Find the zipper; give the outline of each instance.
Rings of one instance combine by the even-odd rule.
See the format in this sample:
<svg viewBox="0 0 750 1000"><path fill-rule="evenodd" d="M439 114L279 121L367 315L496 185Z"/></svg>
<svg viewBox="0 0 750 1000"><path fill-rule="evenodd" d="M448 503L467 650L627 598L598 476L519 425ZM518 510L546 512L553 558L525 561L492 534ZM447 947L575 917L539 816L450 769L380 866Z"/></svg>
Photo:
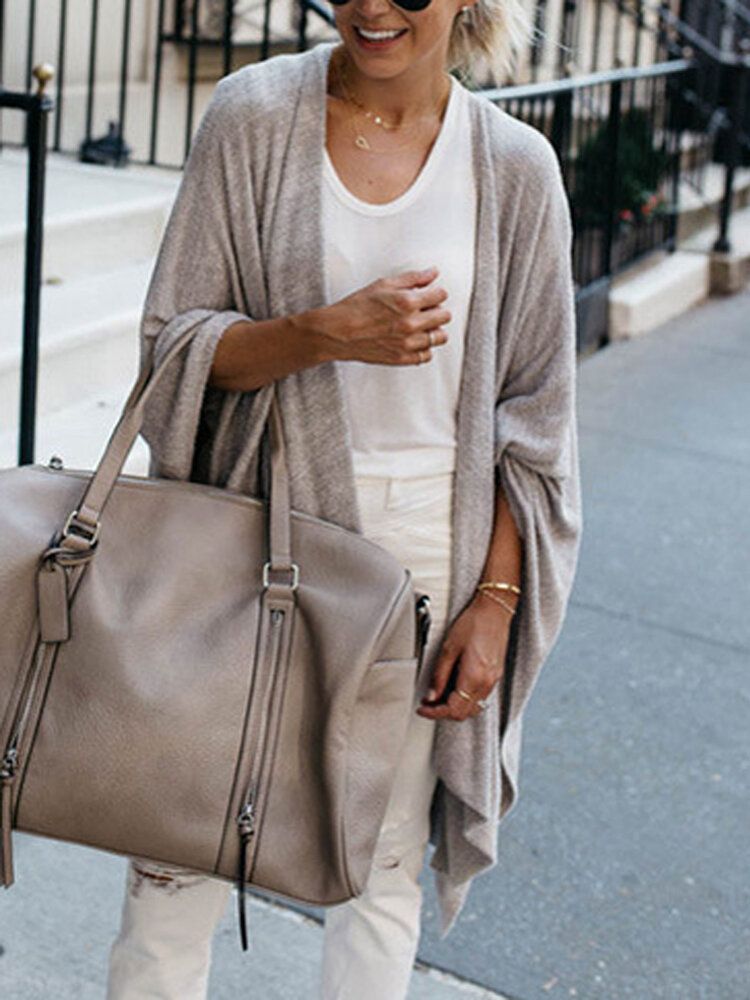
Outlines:
<svg viewBox="0 0 750 1000"><path fill-rule="evenodd" d="M245 874L247 867L247 858L250 842L255 833L255 787L251 784L248 789L241 809L237 817L237 821L240 839L239 858L237 876L237 886L239 906L239 919L242 948L245 952L248 948L245 903Z"/></svg>
<svg viewBox="0 0 750 1000"><path fill-rule="evenodd" d="M237 888L240 932L242 949L246 951L248 947L245 901L246 891L246 878L249 870L253 865L257 844L256 837L256 804L258 796L258 782L263 768L266 747L268 742L267 738L262 740L258 748L257 765L252 767L252 772L236 820L240 840L237 873ZM281 644L281 637L285 611L277 608L271 608L270 619L271 628L268 640L268 657L271 667L268 685L273 687Z"/></svg>
<svg viewBox="0 0 750 1000"><path fill-rule="evenodd" d="M420 676L431 624L430 597L424 593L418 600L416 604L417 622L417 657L416 678Z"/></svg>
<svg viewBox="0 0 750 1000"><path fill-rule="evenodd" d="M47 647L39 643L34 654L34 660L25 680L12 730L0 766L0 829L2 833L2 876L3 884L6 888L13 884L14 878L12 852L12 802L13 788L19 765L19 750L22 737L35 695L44 657L43 652Z"/></svg>
<svg viewBox="0 0 750 1000"><path fill-rule="evenodd" d="M17 767L17 748L13 744L6 751L0 766L0 824L2 828L2 878L4 887L8 889L13 883L14 879L12 857L11 815L12 811L12 787Z"/></svg>

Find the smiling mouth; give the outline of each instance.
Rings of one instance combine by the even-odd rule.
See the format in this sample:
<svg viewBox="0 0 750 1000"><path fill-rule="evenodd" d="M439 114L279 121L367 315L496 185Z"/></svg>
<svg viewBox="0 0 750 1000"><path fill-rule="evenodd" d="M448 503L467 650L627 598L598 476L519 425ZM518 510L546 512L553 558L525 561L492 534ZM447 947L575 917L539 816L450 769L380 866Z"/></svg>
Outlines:
<svg viewBox="0 0 750 1000"><path fill-rule="evenodd" d="M406 28L400 29L363 29L366 30L372 30L373 34L378 34L381 32L389 32L383 38L377 39L370 39L367 35L363 34L363 30L358 25L354 25L354 29L358 36L363 38L366 40L390 40L404 34L407 30Z"/></svg>

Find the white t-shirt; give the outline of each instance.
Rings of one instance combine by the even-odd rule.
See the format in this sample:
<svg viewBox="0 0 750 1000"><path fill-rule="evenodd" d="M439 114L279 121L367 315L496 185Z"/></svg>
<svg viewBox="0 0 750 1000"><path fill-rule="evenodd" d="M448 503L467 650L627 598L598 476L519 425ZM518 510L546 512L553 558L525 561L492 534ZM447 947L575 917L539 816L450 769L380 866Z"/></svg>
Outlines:
<svg viewBox="0 0 750 1000"><path fill-rule="evenodd" d="M338 360L352 435L352 455L355 475L408 476L449 472L455 468L456 417L467 319L474 269L476 191L473 177L468 93L454 76L441 128L425 164L407 192L385 204L370 204L354 196L340 179L326 149L323 160L323 228L327 303L335 302L379 277L392 276L403 271L437 266L440 270L434 283L446 289L448 296L442 304L453 316L445 326L449 341L432 347L432 359L419 365L392 365Z"/></svg>

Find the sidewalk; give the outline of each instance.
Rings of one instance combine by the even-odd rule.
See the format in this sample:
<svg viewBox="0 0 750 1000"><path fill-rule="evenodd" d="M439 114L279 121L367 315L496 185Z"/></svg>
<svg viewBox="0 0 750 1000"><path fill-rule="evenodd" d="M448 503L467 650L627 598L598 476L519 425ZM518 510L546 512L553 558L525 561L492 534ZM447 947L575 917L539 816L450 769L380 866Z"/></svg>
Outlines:
<svg viewBox="0 0 750 1000"><path fill-rule="evenodd" d="M475 883L455 932L439 943L434 916L427 919L420 958L520 1000L575 997L584 1000L743 1000L750 998L750 874L747 845L750 822L750 571L750 288L728 299L712 299L640 339L614 343L581 363L578 394L585 530L579 570L564 631L534 691L525 722L520 801L501 831L499 866ZM434 914L434 896L429 891L425 908Z"/></svg>
<svg viewBox="0 0 750 1000"><path fill-rule="evenodd" d="M533 1000L575 997L586 1000L747 1000L750 977L750 883L747 858L750 673L750 589L747 564L750 533L750 289L727 300L712 299L640 339L613 344L580 363L579 409L585 528L579 572L565 628L535 691L525 719L520 802L501 830L499 864L476 881L454 933L440 942L432 876L425 870L424 932L410 1000L476 997ZM16 833L17 883L0 897L0 994L4 1000L91 1000L102 997L107 950L119 922L125 860L102 852ZM253 901L249 913L252 952L240 952L233 896L215 937L210 1000L314 1000L321 940L320 912Z"/></svg>
<svg viewBox="0 0 750 1000"><path fill-rule="evenodd" d="M125 858L99 851L16 832L14 836L16 883L8 890L0 889L0 998L9 1000L104 1000L108 951L118 929L126 866ZM318 921L292 910L249 895L247 908L249 951L241 951L234 890L215 934L209 992L210 1000L314 1000L322 945L322 928ZM456 977L422 967L414 973L408 1000L506 1000L495 993L460 982Z"/></svg>

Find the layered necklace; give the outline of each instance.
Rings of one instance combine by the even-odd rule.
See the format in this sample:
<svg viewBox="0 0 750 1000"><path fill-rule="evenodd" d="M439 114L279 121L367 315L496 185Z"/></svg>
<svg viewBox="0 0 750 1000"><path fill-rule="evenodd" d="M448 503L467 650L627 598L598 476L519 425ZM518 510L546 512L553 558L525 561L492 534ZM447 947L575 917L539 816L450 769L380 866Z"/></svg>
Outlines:
<svg viewBox="0 0 750 1000"><path fill-rule="evenodd" d="M345 52L341 50L341 56L334 64L337 76L346 101L352 107L348 119L348 123L352 132L354 145L364 151L378 153L391 152L411 146L411 140L386 150L373 149L368 139L356 126L355 119L358 113L362 114L375 124L387 131L397 131L403 129L402 125L387 122L381 115L367 109L355 96L352 92L346 62ZM447 96L441 99L435 109L441 121L450 96L450 87ZM420 117L419 121L433 117L431 114ZM444 73L445 77L450 81L450 74Z"/></svg>

